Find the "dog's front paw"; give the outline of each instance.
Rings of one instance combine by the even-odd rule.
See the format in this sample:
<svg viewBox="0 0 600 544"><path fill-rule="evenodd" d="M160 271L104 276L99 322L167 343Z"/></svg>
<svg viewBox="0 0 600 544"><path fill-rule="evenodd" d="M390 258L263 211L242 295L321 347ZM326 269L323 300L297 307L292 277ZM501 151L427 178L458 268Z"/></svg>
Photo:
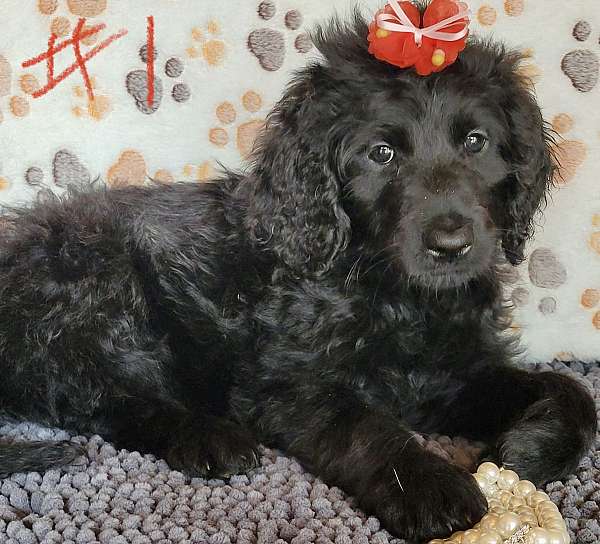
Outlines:
<svg viewBox="0 0 600 544"><path fill-rule="evenodd" d="M235 424L226 423L203 433L191 433L187 436L181 438L177 443L170 446L165 453L165 457L171 468L177 469L192 477L220 477L227 478L235 474L246 472L259 465L258 445L251 434Z"/></svg>
<svg viewBox="0 0 600 544"><path fill-rule="evenodd" d="M575 381L559 374L547 373L539 375L547 384L548 396L528 407L523 415L512 428L500 436L497 445L497 461L518 473L521 479L527 479L539 486L546 482L559 479L574 471L583 455L590 446L596 434L597 423L594 403L587 391Z"/></svg>
<svg viewBox="0 0 600 544"><path fill-rule="evenodd" d="M380 514L390 531L411 541L421 542L436 538L449 537L453 532L472 528L487 511L487 502L473 476L463 469L449 464L433 455L428 455L428 463L419 462L417 466L407 466L403 474L391 473L391 485L396 484L394 496L387 506L379 505Z"/></svg>

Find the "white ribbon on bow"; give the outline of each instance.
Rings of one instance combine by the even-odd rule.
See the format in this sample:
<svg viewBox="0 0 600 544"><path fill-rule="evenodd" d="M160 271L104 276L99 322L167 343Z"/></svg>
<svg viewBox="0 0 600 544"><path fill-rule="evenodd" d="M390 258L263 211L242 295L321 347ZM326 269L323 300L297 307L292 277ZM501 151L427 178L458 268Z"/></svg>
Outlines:
<svg viewBox="0 0 600 544"><path fill-rule="evenodd" d="M468 7L462 3L456 3L459 7L459 12L455 15L445 19L433 25L423 28L419 28L415 26L403 10L397 0L389 0L389 4L396 14L382 13L376 16L376 20L378 27L388 31L408 33L414 34L416 46L421 47L423 36L435 39L446 41L456 41L466 36L468 32L468 23L461 31L453 33L446 32L442 32L443 29L462 19L468 19L471 13Z"/></svg>

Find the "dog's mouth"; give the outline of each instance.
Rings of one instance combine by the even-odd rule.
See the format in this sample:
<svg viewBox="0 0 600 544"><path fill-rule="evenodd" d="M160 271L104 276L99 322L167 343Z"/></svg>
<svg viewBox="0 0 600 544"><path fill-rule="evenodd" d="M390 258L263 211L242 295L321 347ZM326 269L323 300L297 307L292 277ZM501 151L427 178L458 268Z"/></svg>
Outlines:
<svg viewBox="0 0 600 544"><path fill-rule="evenodd" d="M459 288L486 274L494 266L495 244L491 241L486 241L479 243L475 240L471 243L466 243L456 247L450 254L441 250L423 246L416 248L411 252L402 252L399 260L403 269L408 275L412 283L416 283L426 288L439 289Z"/></svg>

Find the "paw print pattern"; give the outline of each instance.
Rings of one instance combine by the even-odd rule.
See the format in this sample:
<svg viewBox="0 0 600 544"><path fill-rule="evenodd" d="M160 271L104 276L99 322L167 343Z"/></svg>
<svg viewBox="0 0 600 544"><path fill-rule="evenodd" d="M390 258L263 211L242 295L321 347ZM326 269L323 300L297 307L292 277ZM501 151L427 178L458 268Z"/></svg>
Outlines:
<svg viewBox="0 0 600 544"><path fill-rule="evenodd" d="M93 182L89 171L76 155L68 149L61 149L54 155L52 163L52 182L58 187L64 188L73 187L81 188L88 186ZM24 179L28 185L36 187L43 186L45 177L43 170L37 166L31 166L24 172Z"/></svg>
<svg viewBox="0 0 600 544"><path fill-rule="evenodd" d="M70 14L79 18L92 18L102 14L105 10L107 6L107 0L66 0L67 9ZM50 21L49 30L60 38L64 38L72 32L72 24L68 16L60 15L56 15ZM42 15L51 16L57 13L59 6L59 0L38 0L37 5L38 10ZM98 34L94 34L82 40L82 43L89 46L94 44L98 39ZM85 32L91 25L86 23L81 30Z"/></svg>
<svg viewBox="0 0 600 544"><path fill-rule="evenodd" d="M483 26L491 26L496 23L498 16L498 12L494 7L484 3L477 12L477 21ZM523 14L525 7L525 0L504 0L504 11L507 16L512 17L516 17Z"/></svg>
<svg viewBox="0 0 600 544"><path fill-rule="evenodd" d="M600 288L589 288L584 291L581 297L581 305L587 310L595 311L592 317L592 324L596 329L600 331Z"/></svg>
<svg viewBox="0 0 600 544"><path fill-rule="evenodd" d="M545 289L556 289L566 283L567 279L567 270L560 260L550 248L538 248L532 252L529 258L528 269L530 281L534 286ZM538 309L542 314L547 315L555 313L557 306L557 301L553 296L542 297L538 305Z"/></svg>
<svg viewBox="0 0 600 544"><path fill-rule="evenodd" d="M529 280L533 286L544 289L556 289L566 283L567 279L567 271L565 267L559 259L551 249L542 247L533 251L529 258L528 267ZM530 290L524 286L519 280L518 273L514 271L507 270L502 273L508 276L501 276L502 281L514 287L510 293L510 299L515 307L522 307L529 304L532 294ZM538 302L538 310L544 315L554 314L557 309L557 302L555 297L551 296L543 296Z"/></svg>
<svg viewBox="0 0 600 544"><path fill-rule="evenodd" d="M207 160L197 165L189 164L185 165L182 172L184 179L189 181L204 182L215 177L216 170L212 161Z"/></svg>
<svg viewBox="0 0 600 544"><path fill-rule="evenodd" d="M190 181L203 182L214 177L215 169L212 161L205 161L197 165L191 164L186 164L183 168L179 179L182 181ZM165 184L169 184L174 182L175 178L169 169L158 169L151 178L153 182Z"/></svg>
<svg viewBox="0 0 600 544"><path fill-rule="evenodd" d="M282 66L285 58L286 50L284 33L279 30L268 28L261 28L251 32L248 37L247 45L252 54L257 58L262 68L268 71L278 71ZM291 31L296 31L301 27L303 20L301 13L296 9L287 11L283 20L286 28ZM264 22L274 18L277 10L275 3L271 0L265 0L258 5L258 15ZM295 37L294 46L299 53L306 53L313 47L309 37L306 33L300 33Z"/></svg>
<svg viewBox="0 0 600 544"><path fill-rule="evenodd" d="M155 73L154 80L154 93L152 104L148 105L148 77L147 70L143 69L128 72L126 79L126 87L129 94L134 98L136 106L142 113L149 114L154 113L160 107L163 95L163 81ZM164 66L164 72L167 77L174 79L179 77L183 74L184 68L183 62L178 57L171 57L166 62ZM191 96L191 91L189 87L186 83L179 82L174 84L171 90L171 95L174 101L181 103L187 101ZM147 50L147 45L143 45L139 51L139 55L142 62L146 63L148 59ZM155 49L154 56L156 62L158 54Z"/></svg>
<svg viewBox="0 0 600 544"><path fill-rule="evenodd" d="M90 101L84 88L78 85L73 88L73 92L76 102L85 101L85 106L75 105L72 109L72 113L78 118L88 117L96 121L102 120L109 114L112 109L112 105L108 96L97 93L97 84L96 79L92 77L90 81L91 86L94 91L94 98Z"/></svg>
<svg viewBox="0 0 600 544"><path fill-rule="evenodd" d="M117 160L109 169L107 175L107 182L110 187L121 187L131 185L143 185L147 177L147 168L145 160L142 154L135 150L125 150L119 156Z"/></svg>
<svg viewBox="0 0 600 544"><path fill-rule="evenodd" d="M210 129L209 134L209 139L211 143L218 147L225 147L230 141L230 129L225 127L234 124L238 117L238 113L235 107L232 103L226 101L219 104L215 111L216 117L222 126ZM247 157L251 151L256 137L258 133L264 126L264 119L252 118L237 125L236 134L236 146L239 152L242 157ZM262 106L262 98L256 91L248 91L242 96L241 103L244 111L250 114L258 112Z"/></svg>
<svg viewBox="0 0 600 544"><path fill-rule="evenodd" d="M205 31L198 27L194 27L191 32L192 44L186 50L188 57L193 59L200 58L204 60L209 66L219 66L223 63L226 53L225 43L217 37L220 33L219 24L215 21L210 21L207 26Z"/></svg>
<svg viewBox="0 0 600 544"><path fill-rule="evenodd" d="M0 99L11 94L12 89L13 77L11 65L6 58L0 55ZM11 96L8 101L8 106L11 113L16 117L21 118L27 116L30 111L30 107L29 100L23 95L17 94ZM24 74L19 80L19 87L22 92L29 95L39 88L39 84L34 76L30 74ZM0 124L3 120L3 114L0 108Z"/></svg>
<svg viewBox="0 0 600 544"><path fill-rule="evenodd" d="M598 82L600 73L600 60L598 54L589 49L577 49L571 51L564 55L561 62L561 68L563 72L569 79L575 89L581 92L590 92L595 88ZM579 21L573 28L573 37L580 42L587 42L592 32L592 28L589 22L585 21ZM600 39L598 43L600 46Z"/></svg>
<svg viewBox="0 0 600 544"><path fill-rule="evenodd" d="M556 183L563 184L570 182L575 176L578 169L585 160L587 156L587 147L585 143L581 141L572 139L567 139L563 137L575 127L575 120L568 114L562 113L555 116L552 121L552 127L561 137L554 148L557 161L560 166L555 173L554 180Z"/></svg>
<svg viewBox="0 0 600 544"><path fill-rule="evenodd" d="M600 214L595 214L592 219L592 226L594 230L591 235L589 241L589 245L591 249L599 255L600 255Z"/></svg>

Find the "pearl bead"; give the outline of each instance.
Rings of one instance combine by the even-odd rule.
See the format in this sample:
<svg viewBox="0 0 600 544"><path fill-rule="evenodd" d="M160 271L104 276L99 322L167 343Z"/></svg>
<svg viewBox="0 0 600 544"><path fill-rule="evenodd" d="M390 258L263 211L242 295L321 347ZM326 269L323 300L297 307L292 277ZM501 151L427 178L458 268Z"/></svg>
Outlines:
<svg viewBox="0 0 600 544"><path fill-rule="evenodd" d="M496 497L500 501L502 505L506 507L509 504L510 500L513 496L511 493L505 490L499 490L495 495L495 499Z"/></svg>
<svg viewBox="0 0 600 544"><path fill-rule="evenodd" d="M429 541L429 544L445 544L445 541L440 539L436 539Z"/></svg>
<svg viewBox="0 0 600 544"><path fill-rule="evenodd" d="M491 496L493 489L489 481L484 475L477 473L473 475L481 490L486 496Z"/></svg>
<svg viewBox="0 0 600 544"><path fill-rule="evenodd" d="M481 533L477 542L477 544L502 544L502 539L500 535L495 531L487 531Z"/></svg>
<svg viewBox="0 0 600 544"><path fill-rule="evenodd" d="M520 515L529 514L533 516L535 516L535 514L534 509L526 505L522 505L515 508L515 512Z"/></svg>
<svg viewBox="0 0 600 544"><path fill-rule="evenodd" d="M566 531L566 525L564 521L565 520L554 518L543 524L545 529L551 530Z"/></svg>
<svg viewBox="0 0 600 544"><path fill-rule="evenodd" d="M549 544L569 544L570 540L567 531L547 530L548 536ZM464 544L464 540L463 543Z"/></svg>
<svg viewBox="0 0 600 544"><path fill-rule="evenodd" d="M535 492L527 496L527 501L529 505L534 507L538 505L539 503L550 500L548 495L545 493L541 491L535 491Z"/></svg>
<svg viewBox="0 0 600 544"><path fill-rule="evenodd" d="M480 465L477 470L477 473L483 476L491 483L495 483L498 478L500 473L500 469L493 463L489 462L485 462Z"/></svg>
<svg viewBox="0 0 600 544"><path fill-rule="evenodd" d="M488 513L482 518L481 522L481 530L484 531L494 530L496 526L499 516L494 513Z"/></svg>
<svg viewBox="0 0 600 544"><path fill-rule="evenodd" d="M521 521L518 515L512 512L507 512L498 518L496 525L496 529L504 539L511 537L521 526Z"/></svg>
<svg viewBox="0 0 600 544"><path fill-rule="evenodd" d="M528 536L532 541L533 544L550 544L549 533L546 529L538 527L534 527L528 534Z"/></svg>
<svg viewBox="0 0 600 544"><path fill-rule="evenodd" d="M509 509L514 511L517 507L525 505L525 501L524 499L519 497L513 496L509 501L508 505Z"/></svg>
<svg viewBox="0 0 600 544"><path fill-rule="evenodd" d="M535 485L531 482L527 480L522 480L517 483L513 491L515 496L523 498L536 491Z"/></svg>
<svg viewBox="0 0 600 544"><path fill-rule="evenodd" d="M462 544L477 544L479 539L480 534L479 531L471 529L472 530L467 530L464 534L462 540Z"/></svg>
<svg viewBox="0 0 600 544"><path fill-rule="evenodd" d="M518 475L514 471L506 469L501 470L497 480L497 484L499 488L503 490L510 491L519 481Z"/></svg>
<svg viewBox="0 0 600 544"><path fill-rule="evenodd" d="M540 520L534 515L527 515L527 514L521 516L522 523L526 523L532 527L536 527L540 525Z"/></svg>
<svg viewBox="0 0 600 544"><path fill-rule="evenodd" d="M503 514L508 510L502 506L496 506L488 509L489 512L499 516Z"/></svg>

